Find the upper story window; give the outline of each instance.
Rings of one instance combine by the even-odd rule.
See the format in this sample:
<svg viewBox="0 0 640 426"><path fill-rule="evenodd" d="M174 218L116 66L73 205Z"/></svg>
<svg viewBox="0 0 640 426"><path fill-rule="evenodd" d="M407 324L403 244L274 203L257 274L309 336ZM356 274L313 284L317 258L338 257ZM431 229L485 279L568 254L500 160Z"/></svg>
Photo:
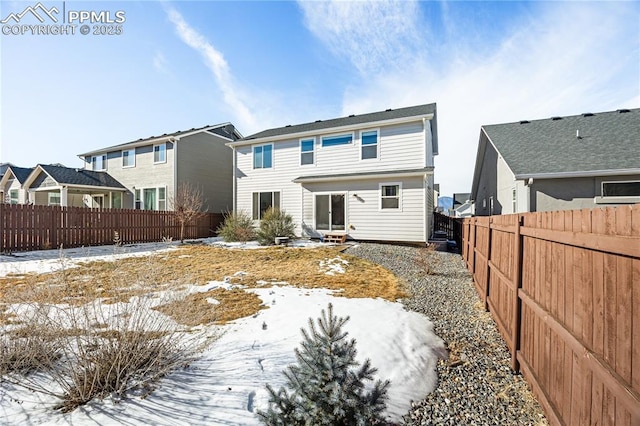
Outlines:
<svg viewBox="0 0 640 426"><path fill-rule="evenodd" d="M380 201L380 209L386 210L389 209L400 209L401 205L400 201L401 193L401 185L398 183L385 183L380 185L380 192L381 196Z"/></svg>
<svg viewBox="0 0 640 426"><path fill-rule="evenodd" d="M272 168L273 160L273 144L267 144L265 145L259 145L253 147L253 165L254 169L265 168Z"/></svg>
<svg viewBox="0 0 640 426"><path fill-rule="evenodd" d="M166 161L166 143L161 143L163 144L154 145L153 148L154 160L154 164L157 163L165 163Z"/></svg>
<svg viewBox="0 0 640 426"><path fill-rule="evenodd" d="M371 131L363 131L361 134L361 159L373 159L378 158L378 146L379 134L378 130L373 130Z"/></svg>
<svg viewBox="0 0 640 426"><path fill-rule="evenodd" d="M122 152L122 167L125 168L131 167L135 167L135 147L134 149L124 150Z"/></svg>
<svg viewBox="0 0 640 426"><path fill-rule="evenodd" d="M104 155L94 156L92 158L92 170L97 171L102 171L106 170L107 166L107 157L105 153Z"/></svg>
<svg viewBox="0 0 640 426"><path fill-rule="evenodd" d="M322 147L326 147L333 146L351 144L353 141L353 135L352 133L346 134L327 136L322 137Z"/></svg>
<svg viewBox="0 0 640 426"><path fill-rule="evenodd" d="M301 153L300 162L301 165L305 165L314 164L315 137L308 139L300 139L300 149Z"/></svg>

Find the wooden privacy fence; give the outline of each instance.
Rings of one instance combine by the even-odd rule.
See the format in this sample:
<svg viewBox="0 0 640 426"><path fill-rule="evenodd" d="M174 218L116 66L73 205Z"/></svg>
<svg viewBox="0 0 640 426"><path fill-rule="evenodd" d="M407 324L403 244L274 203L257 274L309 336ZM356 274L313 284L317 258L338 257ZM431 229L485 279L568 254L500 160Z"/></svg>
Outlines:
<svg viewBox="0 0 640 426"><path fill-rule="evenodd" d="M164 238L180 239L180 225L173 212L118 209L94 209L75 207L0 204L0 252L28 251L63 247L67 248L74 247L114 244L116 237L124 244L160 241ZM215 235L216 230L223 219L223 214L207 213L193 223L185 226L185 238L201 238Z"/></svg>
<svg viewBox="0 0 640 426"><path fill-rule="evenodd" d="M473 275L475 286L485 306L493 315L512 355L512 369L521 372L531 385L552 424L586 425L591 424L640 425L640 204L602 209L531 213L465 219L463 223L463 257Z"/></svg>
<svg viewBox="0 0 640 426"><path fill-rule="evenodd" d="M530 213L465 219L463 225L463 257L473 275L475 286L485 306L492 314L512 354L512 369L522 372L536 394L552 424L583 425L595 424L640 425L640 204L602 209Z"/></svg>

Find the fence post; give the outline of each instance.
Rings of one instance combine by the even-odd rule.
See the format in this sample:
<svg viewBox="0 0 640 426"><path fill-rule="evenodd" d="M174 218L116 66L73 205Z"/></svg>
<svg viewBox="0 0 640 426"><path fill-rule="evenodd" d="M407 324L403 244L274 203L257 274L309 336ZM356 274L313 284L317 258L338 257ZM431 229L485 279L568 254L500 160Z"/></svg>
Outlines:
<svg viewBox="0 0 640 426"><path fill-rule="evenodd" d="M488 299L489 299L490 285L491 268L490 263L491 259L492 237L492 231L491 226L493 222L493 216L490 216L488 223L488 249L487 253L486 274L484 301L484 308L485 312L489 312Z"/></svg>
<svg viewBox="0 0 640 426"><path fill-rule="evenodd" d="M517 215L516 226L514 237L514 268L513 285L514 295L513 299L514 307L513 311L512 338L513 345L511 357L511 367L514 372L519 372L519 363L517 359L517 354L520 348L520 332L522 319L521 316L521 301L519 293L522 286L522 262L523 258L521 232L520 228L523 224L523 215Z"/></svg>

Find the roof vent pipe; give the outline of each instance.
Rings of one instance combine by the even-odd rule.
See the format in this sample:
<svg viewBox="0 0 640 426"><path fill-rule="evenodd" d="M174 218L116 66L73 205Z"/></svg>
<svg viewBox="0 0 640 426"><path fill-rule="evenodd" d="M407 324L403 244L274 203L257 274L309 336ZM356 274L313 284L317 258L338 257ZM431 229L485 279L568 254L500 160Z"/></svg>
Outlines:
<svg viewBox="0 0 640 426"><path fill-rule="evenodd" d="M578 139L582 139L582 135L581 137L580 134L579 130L580 129L576 130L576 138Z"/></svg>

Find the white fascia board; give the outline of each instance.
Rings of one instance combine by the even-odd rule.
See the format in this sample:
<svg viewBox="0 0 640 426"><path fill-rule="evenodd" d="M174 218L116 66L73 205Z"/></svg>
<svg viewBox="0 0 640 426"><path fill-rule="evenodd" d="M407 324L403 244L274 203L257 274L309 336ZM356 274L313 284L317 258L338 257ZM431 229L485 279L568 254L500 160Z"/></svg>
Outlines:
<svg viewBox="0 0 640 426"><path fill-rule="evenodd" d="M305 177L297 178L292 181L295 183L308 183L340 181L373 179L393 178L416 177L421 177L435 174L433 170L423 170L425 171L413 172L383 173L375 174L357 175L359 174L351 175L329 176L322 176L306 178Z"/></svg>
<svg viewBox="0 0 640 426"><path fill-rule="evenodd" d="M604 170L582 171L561 172L547 173L535 173L514 175L517 180L536 179L553 179L568 178L589 177L606 176L629 175L633 175L640 174L640 168L635 168L631 169L616 169Z"/></svg>
<svg viewBox="0 0 640 426"><path fill-rule="evenodd" d="M30 191L35 192L49 192L52 190L58 190L63 188L72 189L92 190L94 192L101 191L126 192L129 190L125 188L105 187L99 186L101 187L87 185L67 184L57 182L58 184L57 186L53 186L36 188L30 189Z"/></svg>
<svg viewBox="0 0 640 426"><path fill-rule="evenodd" d="M106 154L110 152L115 152L143 146L165 142L177 142L180 138L186 135L181 135L179 136L164 136L152 139L146 139L141 141L137 141L100 149L77 155L80 158L85 158L89 156L93 156L99 154ZM195 132L190 134L197 133Z"/></svg>
<svg viewBox="0 0 640 426"><path fill-rule="evenodd" d="M225 144L232 147L247 145L260 144L270 142L275 142L281 140L285 140L301 138L309 136L315 136L325 134L329 134L352 131L364 128L383 126L398 124L417 121L425 119L429 120L433 119L433 114L426 114L422 115L384 120L365 122L349 125L333 127L329 127L315 130L277 135L269 137L238 141Z"/></svg>

